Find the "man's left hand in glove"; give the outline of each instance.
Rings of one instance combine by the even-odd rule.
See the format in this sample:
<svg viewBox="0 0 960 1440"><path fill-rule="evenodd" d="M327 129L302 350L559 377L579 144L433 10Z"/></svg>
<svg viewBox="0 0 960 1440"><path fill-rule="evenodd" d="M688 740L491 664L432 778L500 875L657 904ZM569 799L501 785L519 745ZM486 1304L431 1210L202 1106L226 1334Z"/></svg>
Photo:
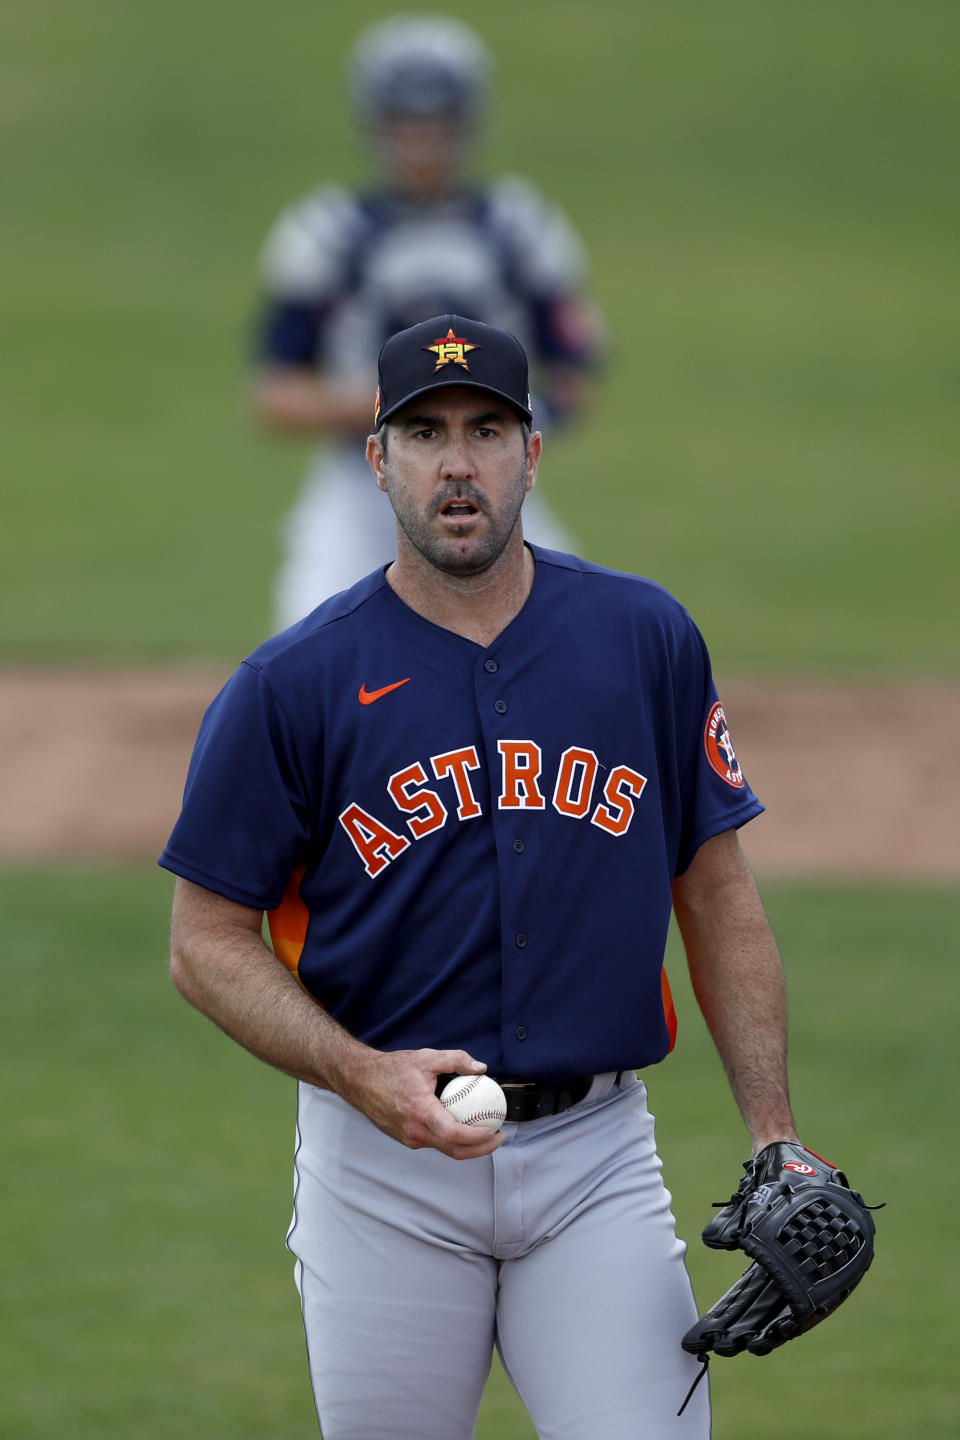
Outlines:
<svg viewBox="0 0 960 1440"><path fill-rule="evenodd" d="M744 1164L745 1174L736 1193L703 1231L703 1241L709 1248L743 1250L753 1262L742 1276L682 1338L683 1349L706 1358L709 1351L728 1357L745 1349L762 1356L822 1321L846 1299L865 1274L873 1259L875 1226L866 1204L841 1171L796 1142L775 1142Z"/></svg>

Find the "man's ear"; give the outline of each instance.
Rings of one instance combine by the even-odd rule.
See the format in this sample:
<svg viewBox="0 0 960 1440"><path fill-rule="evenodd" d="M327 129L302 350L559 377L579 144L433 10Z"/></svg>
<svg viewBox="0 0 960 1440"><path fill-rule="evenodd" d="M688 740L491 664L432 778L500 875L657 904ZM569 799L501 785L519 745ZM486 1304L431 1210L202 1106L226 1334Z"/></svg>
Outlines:
<svg viewBox="0 0 960 1440"><path fill-rule="evenodd" d="M366 458L378 487L382 491L386 492L387 488L384 463L384 455L383 448L379 434L373 433L368 436L366 447Z"/></svg>
<svg viewBox="0 0 960 1440"><path fill-rule="evenodd" d="M526 457L526 491L528 492L534 488L536 481L539 463L542 451L542 436L540 431L533 431L530 436L527 446Z"/></svg>

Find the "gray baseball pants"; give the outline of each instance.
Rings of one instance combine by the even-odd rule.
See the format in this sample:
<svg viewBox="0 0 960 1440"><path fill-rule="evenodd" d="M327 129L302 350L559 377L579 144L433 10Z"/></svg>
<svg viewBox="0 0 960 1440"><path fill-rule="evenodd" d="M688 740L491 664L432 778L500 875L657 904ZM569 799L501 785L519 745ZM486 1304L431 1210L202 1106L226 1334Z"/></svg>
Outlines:
<svg viewBox="0 0 960 1440"><path fill-rule="evenodd" d="M644 1084L630 1074L597 1076L585 1099L561 1115L503 1126L507 1139L492 1156L457 1162L433 1150L409 1150L378 1130L366 1117L332 1093L300 1084L294 1215L287 1244L295 1256L313 1390L324 1440L471 1440L495 1345L541 1440L701 1440L710 1435L709 1386L705 1378L680 1419L676 1413L700 1368L679 1341L698 1315L661 1170Z"/></svg>

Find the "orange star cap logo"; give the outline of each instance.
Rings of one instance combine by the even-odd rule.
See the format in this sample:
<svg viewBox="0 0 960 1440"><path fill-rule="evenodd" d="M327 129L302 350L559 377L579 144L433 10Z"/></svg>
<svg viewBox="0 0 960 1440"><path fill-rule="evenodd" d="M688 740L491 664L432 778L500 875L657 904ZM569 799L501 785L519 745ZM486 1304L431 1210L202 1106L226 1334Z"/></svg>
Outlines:
<svg viewBox="0 0 960 1440"><path fill-rule="evenodd" d="M469 365L465 357L467 353L479 347L463 339L456 337L451 326L446 336L437 340L431 345L423 348L437 356L435 372L440 370L446 364L454 363L469 371Z"/></svg>
<svg viewBox="0 0 960 1440"><path fill-rule="evenodd" d="M379 421L379 418L381 406L381 395L379 385L376 390L374 410L374 426L376 427Z"/></svg>

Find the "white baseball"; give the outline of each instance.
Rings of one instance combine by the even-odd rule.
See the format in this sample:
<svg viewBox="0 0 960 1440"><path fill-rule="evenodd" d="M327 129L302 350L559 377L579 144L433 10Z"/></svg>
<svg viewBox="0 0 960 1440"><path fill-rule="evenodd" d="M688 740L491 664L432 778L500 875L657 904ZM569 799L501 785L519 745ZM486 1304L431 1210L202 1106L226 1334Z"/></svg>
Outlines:
<svg viewBox="0 0 960 1440"><path fill-rule="evenodd" d="M468 1125L485 1127L492 1131L498 1130L505 1120L507 1111L506 1098L502 1089L490 1076L482 1075L456 1077L445 1086L440 1096L441 1102L456 1120Z"/></svg>

